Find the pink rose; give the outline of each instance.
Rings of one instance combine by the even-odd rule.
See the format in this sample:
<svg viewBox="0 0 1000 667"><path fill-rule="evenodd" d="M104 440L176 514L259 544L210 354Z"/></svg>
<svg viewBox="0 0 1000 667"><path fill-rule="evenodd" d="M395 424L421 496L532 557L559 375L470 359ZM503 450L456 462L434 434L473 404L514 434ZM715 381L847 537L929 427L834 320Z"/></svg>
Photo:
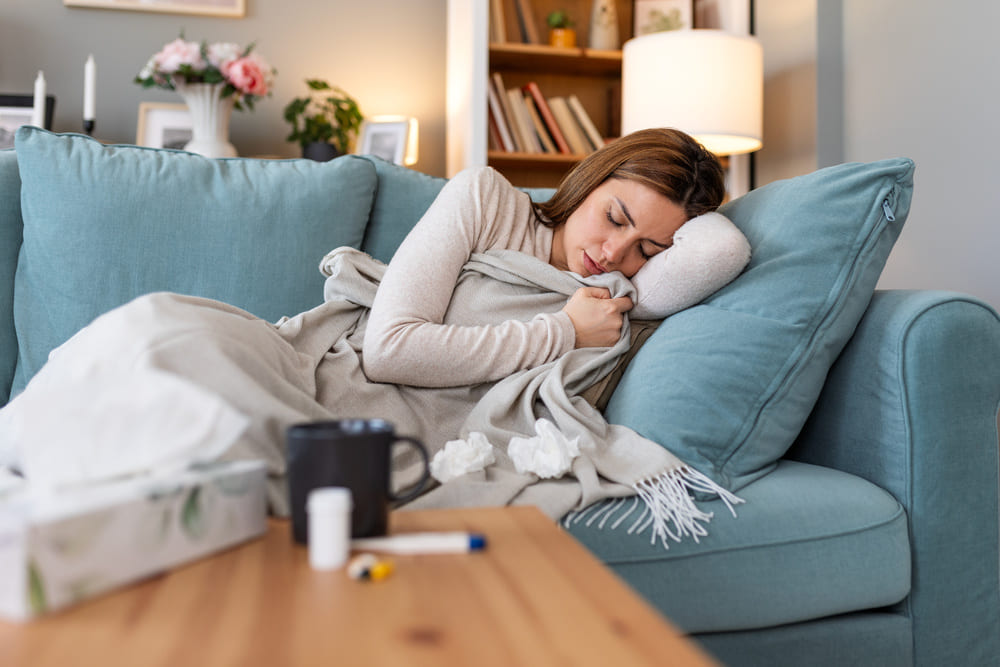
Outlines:
<svg viewBox="0 0 1000 667"><path fill-rule="evenodd" d="M178 71L182 65L189 65L194 69L204 69L205 63L201 56L199 43L183 41L180 37L164 46L162 50L153 57L160 72L173 73Z"/></svg>
<svg viewBox="0 0 1000 667"><path fill-rule="evenodd" d="M260 59L252 54L223 65L222 73L239 92L246 95L264 96L268 93L270 68Z"/></svg>

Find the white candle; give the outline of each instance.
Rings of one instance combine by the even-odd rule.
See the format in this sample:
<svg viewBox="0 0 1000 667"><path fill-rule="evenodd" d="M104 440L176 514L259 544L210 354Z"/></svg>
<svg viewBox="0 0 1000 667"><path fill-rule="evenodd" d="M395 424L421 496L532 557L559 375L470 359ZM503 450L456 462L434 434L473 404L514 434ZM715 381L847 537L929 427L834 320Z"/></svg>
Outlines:
<svg viewBox="0 0 1000 667"><path fill-rule="evenodd" d="M34 92L31 125L44 128L46 92L46 82L42 71L39 71L34 84Z"/></svg>
<svg viewBox="0 0 1000 667"><path fill-rule="evenodd" d="M95 119L95 113L96 75L96 66L92 53L88 58L85 64L84 81L84 91L83 118L85 121Z"/></svg>

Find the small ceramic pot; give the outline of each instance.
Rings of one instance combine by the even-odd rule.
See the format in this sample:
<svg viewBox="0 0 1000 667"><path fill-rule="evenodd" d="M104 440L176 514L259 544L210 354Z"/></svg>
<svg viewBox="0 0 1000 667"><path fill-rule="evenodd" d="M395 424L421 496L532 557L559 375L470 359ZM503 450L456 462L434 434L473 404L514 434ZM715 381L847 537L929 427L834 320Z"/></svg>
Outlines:
<svg viewBox="0 0 1000 667"><path fill-rule="evenodd" d="M302 157L308 159L320 162L324 162L332 160L341 154L333 144L322 142L310 142L303 147L302 152Z"/></svg>
<svg viewBox="0 0 1000 667"><path fill-rule="evenodd" d="M552 28L549 32L549 46L570 48L576 46L576 33L575 29L569 28Z"/></svg>

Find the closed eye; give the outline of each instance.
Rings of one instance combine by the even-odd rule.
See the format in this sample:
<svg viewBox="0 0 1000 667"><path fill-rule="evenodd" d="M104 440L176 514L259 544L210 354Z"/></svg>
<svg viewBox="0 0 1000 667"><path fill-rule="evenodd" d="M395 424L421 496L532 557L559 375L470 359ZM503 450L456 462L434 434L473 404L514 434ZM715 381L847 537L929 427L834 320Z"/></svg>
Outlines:
<svg viewBox="0 0 1000 667"><path fill-rule="evenodd" d="M640 254L644 260L648 260L653 256L667 248L654 241L650 240L642 240L638 246ZM617 221L612 214L612 210L610 207L606 212L606 218L614 227L619 228L626 225ZM625 214L629 224L634 227L634 223L632 219L628 214L626 209ZM619 204L624 210L624 204Z"/></svg>

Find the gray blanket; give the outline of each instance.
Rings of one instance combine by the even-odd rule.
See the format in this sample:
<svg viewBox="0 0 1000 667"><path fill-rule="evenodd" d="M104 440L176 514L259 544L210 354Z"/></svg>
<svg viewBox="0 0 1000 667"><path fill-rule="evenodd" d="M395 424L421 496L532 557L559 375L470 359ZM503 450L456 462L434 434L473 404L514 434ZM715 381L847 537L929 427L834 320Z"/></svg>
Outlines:
<svg viewBox="0 0 1000 667"><path fill-rule="evenodd" d="M628 321L614 347L575 349L553 362L511 376L496 383L441 390L384 385L374 413L395 422L403 433L418 434L433 456L450 440L481 432L494 447L495 463L481 471L470 473L437 486L411 503L412 507L447 507L476 505L535 504L554 519L607 498L640 495L646 509L639 526L652 525L654 538L704 535L702 523L711 517L697 510L690 497L691 488L719 493L730 502L739 502L657 444L622 426L609 424L580 394L607 375L629 348L630 333ZM511 251L493 251L473 256L462 271L445 319L446 324L490 325L511 319L528 320L537 313L558 311L578 288L585 284L607 287L613 296L634 296L634 286L618 272L582 279L525 254ZM326 304L356 303L354 330L346 337L360 345L367 313L384 267L374 260L352 249L338 249L325 258L321 268L329 277L325 286ZM505 451L512 438L534 436L538 418L550 420L564 436L579 442L580 456L573 459L570 473L558 479L541 479L532 473L519 473ZM404 483L412 482L420 472L413 458L397 460L397 476ZM331 378L343 376L330 368Z"/></svg>
<svg viewBox="0 0 1000 667"><path fill-rule="evenodd" d="M144 442L130 435L148 419L137 414L132 428L119 408L109 407L107 418L101 416L102 385L131 403L142 392L161 384L165 393L148 395L161 423L212 424L216 432L241 433L234 443L226 438L223 459L265 459L269 468L269 501L274 514L288 515L284 444L287 426L302 421L345 418L382 418L394 423L397 433L422 440L432 457L450 441L482 434L494 450L494 464L435 486L410 504L420 508L534 503L554 519L612 497L638 496L643 512L632 522L633 529L652 528L652 540L703 535L710 516L697 509L690 494L693 490L719 493L728 503L740 501L659 446L623 426L611 425L580 394L612 370L629 346L628 322L614 347L575 349L557 360L495 382L440 389L369 382L363 371L362 344L368 313L386 266L356 250L344 247L331 252L320 265L327 277L323 305L273 324L217 301L165 293L144 296L99 318L59 349L19 399L0 414L0 424L30 452L33 429L36 443L54 441L30 415L33 410L53 409L53 396L92 396L93 433L75 433L73 446L80 462L92 459L85 442L112 454L106 460L120 460L127 451L151 469L165 462L156 458L173 447L174 463L187 460L200 445L194 434L184 442L165 442L182 428L156 428L163 437ZM461 274L445 319L448 324L489 324L556 311L583 284L607 287L614 296L635 296L631 283L617 272L584 279L522 253L502 251L473 256ZM549 420L566 438L578 440L579 451L566 475L547 479L517 470L507 452L511 439L534 437L539 418ZM400 447L392 475L398 488L412 484L421 473L415 453ZM54 451L48 460L68 462L63 451ZM208 415L198 407L210 404L214 412Z"/></svg>

